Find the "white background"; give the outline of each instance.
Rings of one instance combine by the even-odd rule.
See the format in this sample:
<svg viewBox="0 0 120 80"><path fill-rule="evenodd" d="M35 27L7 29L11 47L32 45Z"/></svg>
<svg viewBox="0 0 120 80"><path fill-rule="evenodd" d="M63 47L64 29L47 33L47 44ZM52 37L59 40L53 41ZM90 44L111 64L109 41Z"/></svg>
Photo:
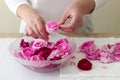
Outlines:
<svg viewBox="0 0 120 80"><path fill-rule="evenodd" d="M93 18L94 28L94 32L106 32L115 33L119 33L120 31L120 8L119 10L120 6L120 0L107 0L107 2L104 6L93 13ZM7 7L4 2L4 0L0 0L0 33L11 33L18 32L19 30L19 22L20 20L12 13L11 12Z"/></svg>

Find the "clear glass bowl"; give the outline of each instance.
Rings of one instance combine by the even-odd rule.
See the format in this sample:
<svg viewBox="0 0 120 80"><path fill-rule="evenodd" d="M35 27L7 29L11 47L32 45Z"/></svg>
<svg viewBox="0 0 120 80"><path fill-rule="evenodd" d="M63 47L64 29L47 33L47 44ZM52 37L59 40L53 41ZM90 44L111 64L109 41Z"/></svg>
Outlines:
<svg viewBox="0 0 120 80"><path fill-rule="evenodd" d="M12 42L9 47L9 50L11 54L19 63L28 68L35 71L40 72L48 72L56 70L63 66L68 60L73 53L76 48L76 44L74 43L73 39L71 39L67 37L68 40L70 44L70 46L72 49L71 54L65 58L59 60L49 61L31 61L16 57L14 54L15 52L15 50L19 49L21 39L24 39L26 41L30 41L34 39L35 38L29 37L23 37L19 38ZM60 39L65 37L67 36L63 36L55 33L56 34L51 34L49 37L49 41L55 42Z"/></svg>

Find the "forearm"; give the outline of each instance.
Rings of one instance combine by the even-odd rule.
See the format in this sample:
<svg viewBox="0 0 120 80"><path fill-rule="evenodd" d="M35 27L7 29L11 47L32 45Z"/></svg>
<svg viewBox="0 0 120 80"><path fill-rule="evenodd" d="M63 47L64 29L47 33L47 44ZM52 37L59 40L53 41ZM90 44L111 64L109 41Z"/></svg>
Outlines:
<svg viewBox="0 0 120 80"><path fill-rule="evenodd" d="M25 4L24 4L20 6L19 6L16 11L17 16L24 20L25 19L29 17L29 15L33 16L37 14L35 10L32 9L29 5Z"/></svg>
<svg viewBox="0 0 120 80"><path fill-rule="evenodd" d="M76 5L80 5L79 6L81 9L83 14L88 14L92 12L95 8L95 4L94 0L75 0Z"/></svg>
<svg viewBox="0 0 120 80"><path fill-rule="evenodd" d="M24 34L28 36L31 36L35 38L41 38L47 40L48 40L48 33L46 31L45 26L44 28L45 23L41 16L30 6L26 4L24 4L18 7L16 12L17 16L19 16L25 23L25 27Z"/></svg>
<svg viewBox="0 0 120 80"><path fill-rule="evenodd" d="M5 2L10 10L15 14L16 14L16 11L19 6L23 4L26 4L30 6L29 2L27 1L29 0L5 0Z"/></svg>

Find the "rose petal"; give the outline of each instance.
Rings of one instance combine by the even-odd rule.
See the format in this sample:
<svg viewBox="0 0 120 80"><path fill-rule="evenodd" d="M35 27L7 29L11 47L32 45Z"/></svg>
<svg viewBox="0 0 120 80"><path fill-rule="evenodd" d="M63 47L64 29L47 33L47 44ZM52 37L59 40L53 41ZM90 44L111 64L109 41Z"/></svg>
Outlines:
<svg viewBox="0 0 120 80"><path fill-rule="evenodd" d="M59 25L57 21L53 20L48 22L47 21L46 28L47 32L49 33L53 32L57 32L59 29Z"/></svg>
<svg viewBox="0 0 120 80"><path fill-rule="evenodd" d="M47 41L46 41L42 39L36 39L33 44L32 47L34 49L38 49L42 47L47 47Z"/></svg>
<svg viewBox="0 0 120 80"><path fill-rule="evenodd" d="M91 60L99 60L100 58L100 50L98 49L96 50L88 50L86 53L86 57Z"/></svg>
<svg viewBox="0 0 120 80"><path fill-rule="evenodd" d="M85 52L91 49L96 49L96 46L94 41L93 40L91 41L87 41L82 44L79 48L79 49L81 52Z"/></svg>
<svg viewBox="0 0 120 80"><path fill-rule="evenodd" d="M24 39L21 39L20 46L22 48L24 48L29 47L29 43L24 41Z"/></svg>
<svg viewBox="0 0 120 80"><path fill-rule="evenodd" d="M117 62L120 61L120 52L114 52L116 53L112 54L113 58L113 61Z"/></svg>
<svg viewBox="0 0 120 80"><path fill-rule="evenodd" d="M46 60L42 57L38 55L35 55L31 56L30 60L33 61L42 61Z"/></svg>
<svg viewBox="0 0 120 80"><path fill-rule="evenodd" d="M24 56L29 57L33 55L35 50L33 48L27 47L25 49L24 47L22 51Z"/></svg>
<svg viewBox="0 0 120 80"><path fill-rule="evenodd" d="M87 71L92 69L92 63L88 60L84 58L80 60L79 61L77 65L78 68L82 70L86 70Z"/></svg>

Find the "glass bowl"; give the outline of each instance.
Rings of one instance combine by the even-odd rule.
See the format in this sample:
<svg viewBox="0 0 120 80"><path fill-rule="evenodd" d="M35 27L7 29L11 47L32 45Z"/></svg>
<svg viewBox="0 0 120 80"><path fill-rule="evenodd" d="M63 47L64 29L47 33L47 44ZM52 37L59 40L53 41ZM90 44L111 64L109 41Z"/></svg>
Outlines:
<svg viewBox="0 0 120 80"><path fill-rule="evenodd" d="M21 39L25 39L23 40L30 42L28 41L35 40L34 38L25 36L17 39L10 44L9 49L9 50L11 54L19 63L28 68L35 71L40 72L48 72L56 70L63 66L68 60L72 54L73 54L75 49L76 49L76 45L73 40L73 39L67 37L59 34L54 33L56 34L50 34L49 37L49 41L54 42L55 42L60 39L63 38L67 38L67 39L69 42L70 48L71 46L71 51L69 55L64 58L58 60L48 61L50 60L40 61L35 61L27 60L20 58L16 57L14 54L16 50L19 50L20 46Z"/></svg>

